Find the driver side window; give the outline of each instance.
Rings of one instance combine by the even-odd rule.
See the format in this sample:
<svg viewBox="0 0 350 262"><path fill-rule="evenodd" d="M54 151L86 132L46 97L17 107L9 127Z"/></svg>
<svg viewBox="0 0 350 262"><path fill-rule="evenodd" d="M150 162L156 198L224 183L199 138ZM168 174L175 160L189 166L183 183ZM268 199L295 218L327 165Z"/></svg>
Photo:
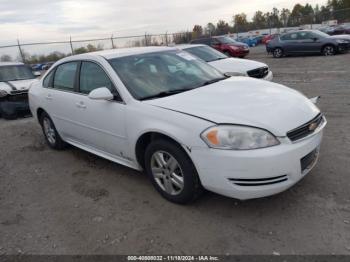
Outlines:
<svg viewBox="0 0 350 262"><path fill-rule="evenodd" d="M109 89L113 94L115 90L111 81L102 68L98 65L94 63L90 62L82 62L81 66L80 77L80 93L87 94L88 94L93 90L101 87L105 87Z"/></svg>

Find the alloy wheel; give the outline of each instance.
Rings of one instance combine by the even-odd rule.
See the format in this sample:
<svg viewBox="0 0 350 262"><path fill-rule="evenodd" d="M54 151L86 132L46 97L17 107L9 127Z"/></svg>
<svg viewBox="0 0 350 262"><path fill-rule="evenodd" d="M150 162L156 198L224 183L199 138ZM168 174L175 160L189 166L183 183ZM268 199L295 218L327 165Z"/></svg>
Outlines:
<svg viewBox="0 0 350 262"><path fill-rule="evenodd" d="M283 52L282 49L278 48L274 50L274 56L278 58L281 57L282 57Z"/></svg>
<svg viewBox="0 0 350 262"><path fill-rule="evenodd" d="M326 46L324 49L324 55L326 56L330 56L334 55L334 47L330 46Z"/></svg>
<svg viewBox="0 0 350 262"><path fill-rule="evenodd" d="M184 176L181 168L177 160L170 154L164 151L156 151L151 158L151 166L152 174L156 182L163 191L171 195L177 195L181 193L184 187Z"/></svg>
<svg viewBox="0 0 350 262"><path fill-rule="evenodd" d="M43 126L45 135L48 141L51 145L54 145L56 142L56 136L54 128L52 122L46 116L43 120Z"/></svg>

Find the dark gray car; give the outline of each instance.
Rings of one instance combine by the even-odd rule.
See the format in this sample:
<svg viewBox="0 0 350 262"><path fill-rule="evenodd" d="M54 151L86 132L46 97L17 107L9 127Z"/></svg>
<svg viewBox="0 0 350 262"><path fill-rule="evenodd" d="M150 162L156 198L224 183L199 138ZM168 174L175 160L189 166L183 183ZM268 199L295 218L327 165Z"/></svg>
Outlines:
<svg viewBox="0 0 350 262"><path fill-rule="evenodd" d="M342 36L332 37L327 34L317 30L301 30L287 33L275 38L268 43L266 47L268 53L272 53L275 58L280 58L285 55L300 54L315 54L319 53L327 56L331 55L335 55L337 53L345 52L350 49L350 40Z"/></svg>

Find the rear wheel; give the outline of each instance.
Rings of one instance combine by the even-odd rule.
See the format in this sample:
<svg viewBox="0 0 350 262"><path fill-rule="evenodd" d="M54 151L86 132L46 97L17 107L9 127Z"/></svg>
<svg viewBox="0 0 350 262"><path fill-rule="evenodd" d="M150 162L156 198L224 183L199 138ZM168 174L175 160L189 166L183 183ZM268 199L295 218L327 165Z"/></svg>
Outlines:
<svg viewBox="0 0 350 262"><path fill-rule="evenodd" d="M336 51L334 46L332 45L327 45L323 48L322 52L324 56L332 56L336 54Z"/></svg>
<svg viewBox="0 0 350 262"><path fill-rule="evenodd" d="M160 139L152 142L147 148L145 154L145 169L154 186L163 197L172 202L180 204L185 204L190 202L199 197L203 190L196 170L191 160L183 149L173 142L164 139Z"/></svg>
<svg viewBox="0 0 350 262"><path fill-rule="evenodd" d="M55 127L53 122L47 113L43 112L40 117L40 121L45 139L47 143L51 148L55 149L60 150L66 147L67 144L62 140Z"/></svg>
<svg viewBox="0 0 350 262"><path fill-rule="evenodd" d="M277 49L276 47L273 51L273 57L275 58L279 58L283 57L284 51L283 53L283 49L278 47Z"/></svg>

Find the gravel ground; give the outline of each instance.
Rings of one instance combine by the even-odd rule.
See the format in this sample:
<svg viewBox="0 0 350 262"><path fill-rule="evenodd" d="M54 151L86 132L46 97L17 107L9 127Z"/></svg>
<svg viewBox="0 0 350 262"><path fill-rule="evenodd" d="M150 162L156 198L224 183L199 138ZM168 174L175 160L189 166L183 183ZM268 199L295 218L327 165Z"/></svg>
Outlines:
<svg viewBox="0 0 350 262"><path fill-rule="evenodd" d="M38 124L31 118L9 121L0 120L0 254L170 254L341 254L350 254L350 117L350 54L329 57L315 56L274 59L265 55L263 47L254 48L249 58L266 62L274 72L275 81L299 90L310 97L322 95L320 106L325 113L329 122L325 135L319 163L307 177L287 192L267 198L242 202L207 192L200 200L189 206L178 206L163 200L152 187L145 175L72 147L60 152L53 151L46 146Z"/></svg>

